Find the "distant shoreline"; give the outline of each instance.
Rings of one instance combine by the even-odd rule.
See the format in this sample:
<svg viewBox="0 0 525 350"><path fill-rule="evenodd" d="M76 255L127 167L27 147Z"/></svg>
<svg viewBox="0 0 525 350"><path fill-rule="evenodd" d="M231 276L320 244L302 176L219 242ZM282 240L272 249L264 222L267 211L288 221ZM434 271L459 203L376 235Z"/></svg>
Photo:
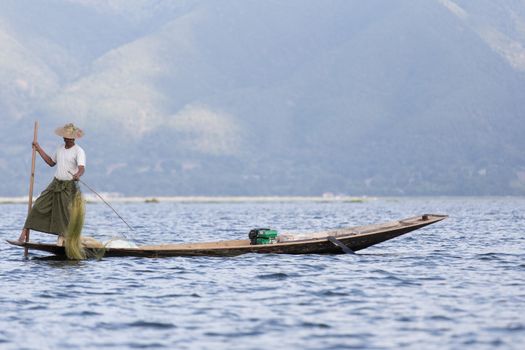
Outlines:
<svg viewBox="0 0 525 350"><path fill-rule="evenodd" d="M114 196L101 194L104 199L113 203L152 203L169 202L182 203L186 202L193 203L231 203L254 202L345 202L360 203L362 202L376 200L376 197L336 196L338 195L330 196L128 196ZM19 196L17 197L0 197L0 204L27 204L27 196ZM88 203L103 203L100 199L92 195L85 195L85 198Z"/></svg>
<svg viewBox="0 0 525 350"><path fill-rule="evenodd" d="M125 196L112 193L108 194L101 193L102 197L107 201L113 203L207 203L258 203L297 202L339 203L364 203L376 201L380 199L397 201L404 198L421 199L454 198L460 200L467 198L490 199L501 198L499 199L510 198L516 199L521 198L525 199L524 196L442 196L435 195L417 196L353 196L335 195L313 196ZM0 205L5 204L27 204L27 196L16 196L12 197L0 197ZM85 194L84 197L88 204L93 204L104 203L97 197L90 194ZM38 197L34 196L33 201Z"/></svg>

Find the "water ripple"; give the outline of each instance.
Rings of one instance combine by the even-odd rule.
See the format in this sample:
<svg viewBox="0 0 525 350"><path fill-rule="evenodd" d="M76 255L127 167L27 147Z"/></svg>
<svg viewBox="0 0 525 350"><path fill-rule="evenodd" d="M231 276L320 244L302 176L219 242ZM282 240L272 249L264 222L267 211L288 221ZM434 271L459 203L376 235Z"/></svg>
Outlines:
<svg viewBox="0 0 525 350"><path fill-rule="evenodd" d="M131 258L107 258L78 262L49 259L39 252L25 260L19 250L4 243L0 244L0 347L7 350L52 348L227 349L392 349L493 348L518 349L525 341L525 238L522 227L525 210L525 198L401 198L370 201L358 204L297 202L291 203L195 203L117 204L117 209L137 230L134 240L146 243L205 241L245 237L252 227L269 226L278 230L301 232L391 220L428 212L452 214L448 220L360 252L356 255L312 255L296 256L251 254L229 258L206 257L153 259ZM85 231L102 240L112 238L115 221L102 205L88 205ZM21 205L1 205L0 231L3 238L14 238L27 210ZM49 239L46 235L34 235L40 239Z"/></svg>

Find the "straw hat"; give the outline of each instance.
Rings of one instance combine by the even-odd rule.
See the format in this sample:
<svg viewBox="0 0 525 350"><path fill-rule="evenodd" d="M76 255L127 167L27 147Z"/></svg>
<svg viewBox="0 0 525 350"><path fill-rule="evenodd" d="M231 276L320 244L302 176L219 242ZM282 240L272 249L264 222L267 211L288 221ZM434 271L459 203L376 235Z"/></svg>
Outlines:
<svg viewBox="0 0 525 350"><path fill-rule="evenodd" d="M55 133L59 136L66 138L73 139L81 138L84 134L84 133L81 129L77 127L72 123L68 123L62 127L56 128Z"/></svg>

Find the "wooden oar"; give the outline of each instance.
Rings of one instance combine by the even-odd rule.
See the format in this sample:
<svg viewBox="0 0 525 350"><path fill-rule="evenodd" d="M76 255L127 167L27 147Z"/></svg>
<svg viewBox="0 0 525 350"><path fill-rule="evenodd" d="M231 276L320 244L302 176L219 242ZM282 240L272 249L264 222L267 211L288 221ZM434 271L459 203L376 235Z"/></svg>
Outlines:
<svg viewBox="0 0 525 350"><path fill-rule="evenodd" d="M327 239L332 243L337 246L341 248L344 253L349 254L354 254L356 253L352 250L342 242L334 237L335 236L328 236Z"/></svg>
<svg viewBox="0 0 525 350"><path fill-rule="evenodd" d="M33 190L34 185L35 169L36 153L36 149L34 145L33 144L32 151L32 155L31 172L29 189L28 208L28 216L32 208ZM35 121L34 128L34 134L33 143L37 143L38 129L38 125L39 125L38 121ZM27 257L28 255L28 249L27 245L24 249L24 256ZM28 230L25 240L25 242L29 242L29 238L30 230Z"/></svg>

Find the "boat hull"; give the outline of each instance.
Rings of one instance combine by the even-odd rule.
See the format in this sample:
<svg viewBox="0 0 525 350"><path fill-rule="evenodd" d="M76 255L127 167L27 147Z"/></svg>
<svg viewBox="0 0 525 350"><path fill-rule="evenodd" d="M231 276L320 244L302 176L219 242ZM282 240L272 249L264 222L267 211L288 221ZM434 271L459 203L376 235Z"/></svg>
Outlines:
<svg viewBox="0 0 525 350"><path fill-rule="evenodd" d="M328 236L336 237L341 242L353 251L358 251L405 234L445 219L448 216L442 215L426 214L420 216L383 224L326 231L324 237L264 245L250 245L248 240L241 240L195 243L187 244L169 244L146 246L141 246L137 248L112 248L84 247L90 256L102 257L147 257L151 258L181 256L235 256L249 253L264 254L338 254L343 253L342 249L328 240ZM29 242L8 241L9 243L19 247L26 247L30 250L44 251L55 255L65 257L65 247L52 244Z"/></svg>

